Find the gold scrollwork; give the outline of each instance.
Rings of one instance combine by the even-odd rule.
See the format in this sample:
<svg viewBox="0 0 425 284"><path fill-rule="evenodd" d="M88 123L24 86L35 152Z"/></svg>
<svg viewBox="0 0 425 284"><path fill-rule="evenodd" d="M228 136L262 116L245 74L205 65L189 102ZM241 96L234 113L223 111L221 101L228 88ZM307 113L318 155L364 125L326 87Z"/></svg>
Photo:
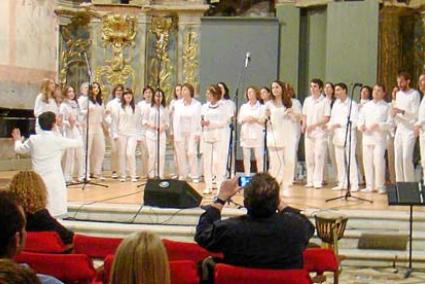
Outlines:
<svg viewBox="0 0 425 284"><path fill-rule="evenodd" d="M112 50L112 58L105 60L105 65L96 68L95 76L95 80L99 82L103 88L108 84L114 85L119 84L125 84L130 77L134 87L135 81L135 72L130 64L131 58L125 60L124 49L130 46L134 46L134 42L137 32L137 22L134 16L115 14L109 14L102 17L102 38L104 47L111 46Z"/></svg>
<svg viewBox="0 0 425 284"><path fill-rule="evenodd" d="M184 82L188 82L192 84L197 91L199 85L197 73L199 64L198 57L198 33L194 31L190 31L184 35L183 46L183 74Z"/></svg>
<svg viewBox="0 0 425 284"><path fill-rule="evenodd" d="M171 93L173 88L172 83L172 79L174 69L168 52L169 48L169 44L170 36L171 32L176 30L176 25L175 18L171 17L153 17L150 32L155 35L155 56L150 60L149 65L149 70L150 74L148 79L150 85L156 87L160 87L164 92L167 96Z"/></svg>

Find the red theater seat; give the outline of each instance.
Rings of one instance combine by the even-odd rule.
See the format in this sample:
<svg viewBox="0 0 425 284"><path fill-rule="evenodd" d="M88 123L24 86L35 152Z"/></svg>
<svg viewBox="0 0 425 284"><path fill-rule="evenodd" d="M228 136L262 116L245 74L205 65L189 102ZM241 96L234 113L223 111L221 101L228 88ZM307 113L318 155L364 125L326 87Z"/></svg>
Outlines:
<svg viewBox="0 0 425 284"><path fill-rule="evenodd" d="M117 238L99 237L74 234L74 252L78 254L85 254L92 258L99 258L103 259L107 256L115 253L116 250L123 238Z"/></svg>
<svg viewBox="0 0 425 284"><path fill-rule="evenodd" d="M171 261L178 260L190 260L196 263L204 259L209 256L213 256L222 258L222 253L212 253L201 247L198 244L194 243L181 242L163 239L163 243L166 248L169 260Z"/></svg>
<svg viewBox="0 0 425 284"><path fill-rule="evenodd" d="M170 261L170 268L171 284L198 284L200 280L198 274L196 265L193 261L187 260L181 260L177 261ZM104 268L105 278L103 283L109 283L109 280L113 262L114 256L110 255L105 258L104 264Z"/></svg>
<svg viewBox="0 0 425 284"><path fill-rule="evenodd" d="M338 260L333 250L329 249L319 248L309 248L304 251L304 269L310 272L315 272L319 275L323 275L324 272L334 272L334 284L338 284L339 267Z"/></svg>
<svg viewBox="0 0 425 284"><path fill-rule="evenodd" d="M312 282L306 270L302 269L288 270L246 268L224 264L217 264L215 267L215 284L266 284L311 284Z"/></svg>
<svg viewBox="0 0 425 284"><path fill-rule="evenodd" d="M79 254L47 254L23 252L14 259L20 263L27 263L35 272L50 275L55 277L66 283L91 283L96 275L96 271L91 260L87 255Z"/></svg>
<svg viewBox="0 0 425 284"><path fill-rule="evenodd" d="M69 247L64 245L61 239L57 233L53 231L44 231L42 232L28 232L27 235L26 242L25 246L23 250L27 252L48 253L62 253L69 249Z"/></svg>

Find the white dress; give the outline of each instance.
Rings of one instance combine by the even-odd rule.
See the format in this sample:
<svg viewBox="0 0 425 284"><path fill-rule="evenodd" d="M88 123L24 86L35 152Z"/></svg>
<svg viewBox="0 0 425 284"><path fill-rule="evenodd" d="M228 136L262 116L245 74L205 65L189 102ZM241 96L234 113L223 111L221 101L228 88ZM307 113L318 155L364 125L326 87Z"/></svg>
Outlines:
<svg viewBox="0 0 425 284"><path fill-rule="evenodd" d="M59 136L50 131L44 131L39 134L31 135L29 139L24 142L20 141L15 141L15 151L18 153L31 153L33 170L41 176L46 185L48 195L47 208L52 216L59 216L67 213L67 191L64 177L61 165L61 160L64 149L75 148L82 147L82 141L79 139L70 139Z"/></svg>
<svg viewBox="0 0 425 284"><path fill-rule="evenodd" d="M38 117L44 112L50 111L56 113L54 114L59 114L59 110L55 100L53 98L49 98L48 102L47 103L42 100L43 94L39 93L41 94L38 94L35 101L34 110L34 115L36 118L36 122L35 129L37 134L39 134L41 130L40 126L38 122Z"/></svg>

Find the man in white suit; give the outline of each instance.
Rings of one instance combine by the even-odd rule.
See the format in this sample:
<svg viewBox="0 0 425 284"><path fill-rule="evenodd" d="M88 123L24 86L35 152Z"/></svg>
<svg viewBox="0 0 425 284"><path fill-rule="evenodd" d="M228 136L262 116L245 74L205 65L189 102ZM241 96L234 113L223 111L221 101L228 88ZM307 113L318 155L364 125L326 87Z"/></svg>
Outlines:
<svg viewBox="0 0 425 284"><path fill-rule="evenodd" d="M42 132L32 136L23 143L19 128L13 129L12 136L15 142L15 152L22 154L27 153L31 153L33 170L41 176L47 188L48 196L47 208L52 216L60 216L67 213L67 194L65 181L61 165L61 159L65 149L82 147L83 145L81 137L74 139L65 138L52 132L56 127L56 115L52 112L44 112L39 117L38 121ZM70 124L75 123L75 119L70 119Z"/></svg>

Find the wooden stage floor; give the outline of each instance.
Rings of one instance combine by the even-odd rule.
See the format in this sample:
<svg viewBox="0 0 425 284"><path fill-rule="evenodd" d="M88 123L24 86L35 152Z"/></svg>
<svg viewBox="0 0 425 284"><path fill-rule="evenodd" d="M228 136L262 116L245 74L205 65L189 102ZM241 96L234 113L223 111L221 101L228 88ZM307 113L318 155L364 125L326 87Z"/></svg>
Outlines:
<svg viewBox="0 0 425 284"><path fill-rule="evenodd" d="M331 190L331 186L324 187L321 189L306 188L302 185L296 185L281 193L289 205L301 209L338 209L381 210L397 210L408 211L407 207L388 206L387 196L385 194L357 192L352 195L372 200L374 203L365 202L352 199L347 200L342 199L330 202L326 202L327 199L344 195L345 192L336 192ZM90 185L86 186L84 191L81 185L68 187L68 198L69 202L83 203L87 205L97 203L128 204L142 204L144 187L136 188L142 182L122 182L108 178L104 182L96 181L109 186L108 188ZM6 187L8 182L15 172L0 172L0 188ZM190 183L202 196L202 191L204 187L203 183L196 184ZM233 199L236 203L243 204L243 199L242 193L238 193ZM203 204L211 202L212 194L204 195ZM415 210L424 211L422 208L416 207Z"/></svg>

